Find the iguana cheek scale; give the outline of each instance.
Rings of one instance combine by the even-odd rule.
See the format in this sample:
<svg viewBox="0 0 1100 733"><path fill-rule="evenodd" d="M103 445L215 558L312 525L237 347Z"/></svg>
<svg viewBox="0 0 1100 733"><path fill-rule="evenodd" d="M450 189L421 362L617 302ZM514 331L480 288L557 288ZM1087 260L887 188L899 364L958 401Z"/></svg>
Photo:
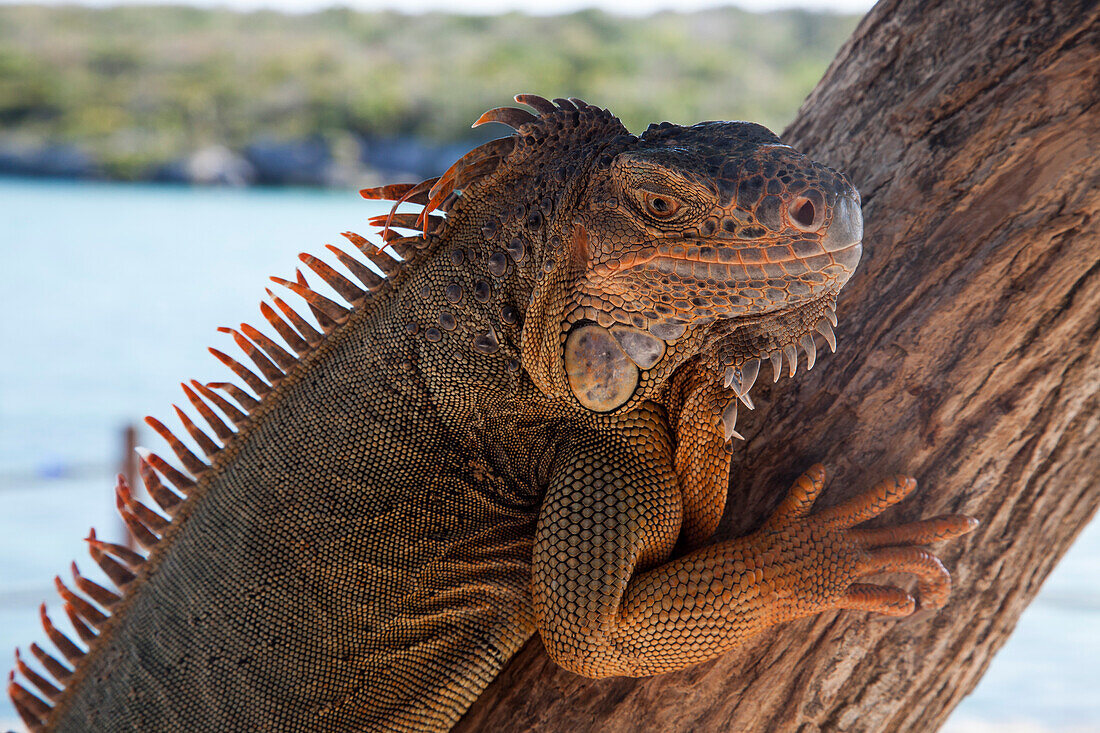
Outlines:
<svg viewBox="0 0 1100 733"><path fill-rule="evenodd" d="M441 731L449 729L519 647L536 631L557 663L590 677L657 674L710 659L771 625L828 609L849 608L905 616L918 604L905 590L865 583L865 576L885 571L916 574L921 605L937 608L946 602L950 577L924 545L972 530L976 521L956 514L877 530L853 528L913 491L914 480L894 476L847 503L813 513L825 471L811 466L764 525L750 536L706 546L724 509L738 405L749 408L763 361L794 376L800 350L813 367L817 333L834 349L835 297L859 261L862 232L858 193L841 174L804 158L757 124L712 122L685 127L662 123L635 137L606 111L574 100L518 96L533 112L500 107L478 120L508 123L517 133L472 150L437 180L364 190L365 197L395 201L391 214L370 220L382 229L382 250L349 231L353 251L328 246L347 274L308 254L300 260L350 305L312 291L303 274L273 281L305 300L312 321L269 290L260 311L281 342L248 325L223 329L256 366L212 350L245 384L188 382L182 390L208 429L175 408L200 457L156 418L147 421L167 441L183 470L153 453L140 457L141 478L160 511L144 506L120 480L116 503L141 552L88 536L90 555L116 587L100 587L72 567L72 583L56 582L76 640L55 628L43 605L42 623L57 651L31 644L31 660L18 652L8 691L24 722L34 731Z"/></svg>

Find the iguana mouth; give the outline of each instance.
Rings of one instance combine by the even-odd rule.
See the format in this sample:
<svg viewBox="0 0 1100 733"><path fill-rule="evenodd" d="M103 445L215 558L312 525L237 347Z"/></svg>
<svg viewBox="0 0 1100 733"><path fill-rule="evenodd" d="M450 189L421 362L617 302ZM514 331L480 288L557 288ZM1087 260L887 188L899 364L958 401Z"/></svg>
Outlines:
<svg viewBox="0 0 1100 733"><path fill-rule="evenodd" d="M745 248L717 247L677 244L646 247L623 255L616 260L596 265L591 269L594 275L610 278L629 271L642 269L696 279L726 282L797 276L812 271L822 271L831 266L838 266L848 270L853 269L862 252L862 243L858 242L832 251L826 251L817 244L800 242L792 244L777 244L761 248L758 244Z"/></svg>

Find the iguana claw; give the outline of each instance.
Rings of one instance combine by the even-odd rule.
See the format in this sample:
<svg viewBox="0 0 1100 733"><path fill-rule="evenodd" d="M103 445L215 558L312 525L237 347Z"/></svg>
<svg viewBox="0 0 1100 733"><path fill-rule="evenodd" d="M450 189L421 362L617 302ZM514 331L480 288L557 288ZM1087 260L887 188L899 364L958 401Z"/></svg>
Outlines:
<svg viewBox="0 0 1100 733"><path fill-rule="evenodd" d="M898 475L882 481L869 490L843 503L811 514L812 506L824 487L825 469L818 463L800 477L761 531L787 535L809 535L812 548L823 548L828 558L822 563L828 574L846 577L849 583L836 597L833 607L866 610L894 616L907 616L920 607L936 609L944 607L950 592L950 575L936 556L920 545L952 539L972 531L980 524L977 519L963 515L945 515L891 527L856 529L851 528L878 515L890 506L901 501L916 489L917 483L914 478ZM909 573L917 576L919 602L901 588L854 582L858 579L885 572ZM847 568L838 574L833 572L838 564Z"/></svg>

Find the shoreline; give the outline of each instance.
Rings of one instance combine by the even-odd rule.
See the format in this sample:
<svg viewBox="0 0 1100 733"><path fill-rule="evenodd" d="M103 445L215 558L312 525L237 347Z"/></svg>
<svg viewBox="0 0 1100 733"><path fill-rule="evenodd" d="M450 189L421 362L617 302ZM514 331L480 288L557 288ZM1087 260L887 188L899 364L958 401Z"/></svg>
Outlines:
<svg viewBox="0 0 1100 733"><path fill-rule="evenodd" d="M365 187L397 181L418 181L439 175L468 150L494 136L481 135L465 141L440 143L410 137L392 138L357 138L335 146L320 138L292 140L258 139L238 151L219 144L204 146L184 155L120 171L80 146L67 143L51 144L26 144L0 138L0 177L42 180L98 181L251 188L256 187L299 187L337 189L352 186Z"/></svg>

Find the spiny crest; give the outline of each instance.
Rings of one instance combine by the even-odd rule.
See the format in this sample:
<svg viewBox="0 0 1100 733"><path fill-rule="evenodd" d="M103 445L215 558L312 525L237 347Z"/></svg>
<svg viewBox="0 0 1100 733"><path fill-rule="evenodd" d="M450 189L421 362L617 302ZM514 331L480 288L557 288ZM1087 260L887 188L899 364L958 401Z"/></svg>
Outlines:
<svg viewBox="0 0 1100 733"><path fill-rule="evenodd" d="M416 227L426 235L438 232L445 220L432 214L435 210L447 213L461 192L473 183L493 173L504 162L514 163L542 141L560 136L570 131L598 131L616 134L626 132L619 121L607 110L595 107L575 98L549 100L533 94L518 94L514 100L535 110L536 114L515 107L500 107L489 110L473 123L474 127L493 122L511 126L516 132L511 136L490 141L472 150L458 160L440 176L414 184L397 184L361 190L363 198L394 201L389 216L372 218L371 223L382 226L382 237L390 247L389 231L391 227ZM403 203L421 204L423 208L418 215L398 214L397 209Z"/></svg>
<svg viewBox="0 0 1100 733"><path fill-rule="evenodd" d="M286 376L321 345L328 334L347 321L352 311L366 304L391 284L428 245L425 235L398 236L390 228L440 227L441 216L402 214L372 219L372 225L386 225L382 234L388 253L356 233L343 233L357 254L329 244L325 246L349 274L343 274L317 256L301 253L300 261L335 291L342 303L313 289L300 269L293 279L270 278L302 298L316 323L268 289L269 302L260 302L261 314L281 341L246 323L218 330L230 336L252 365L212 347L209 351L237 375L245 386L229 382L200 383L196 379L181 385L187 401L199 417L194 419L178 405L172 405L182 426L202 455L196 453L161 421L149 416L145 422L164 439L178 460L180 468L155 453L139 451L139 474L158 511L136 498L126 479L120 475L115 492L118 512L141 551L98 539L94 528L86 539L90 556L116 588L110 589L84 577L73 562L71 588L58 577L55 581L64 612L75 634L70 636L56 628L43 603L40 609L41 624L57 651L52 653L32 643L29 648L41 669L35 669L17 649L15 668L10 674L7 691L21 718L31 731L42 730L78 665L94 646L114 611L131 591L148 564L149 559L220 456L250 423L250 417ZM405 187L388 187L399 197L406 195ZM405 197L427 203L427 186L422 197Z"/></svg>

